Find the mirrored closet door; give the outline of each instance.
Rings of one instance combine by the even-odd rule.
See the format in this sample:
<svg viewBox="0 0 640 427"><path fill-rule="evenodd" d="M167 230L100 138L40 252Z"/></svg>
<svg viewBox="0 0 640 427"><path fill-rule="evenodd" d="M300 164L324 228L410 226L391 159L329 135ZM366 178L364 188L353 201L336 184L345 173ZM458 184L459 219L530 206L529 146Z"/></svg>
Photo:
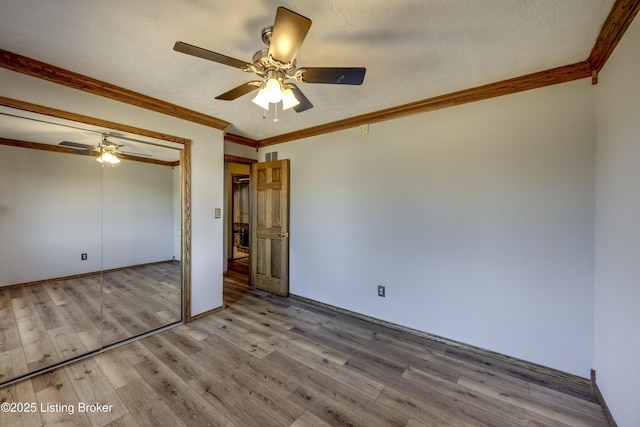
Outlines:
<svg viewBox="0 0 640 427"><path fill-rule="evenodd" d="M181 209L180 145L4 107L0 108L0 384L103 348L110 345L182 321Z"/></svg>

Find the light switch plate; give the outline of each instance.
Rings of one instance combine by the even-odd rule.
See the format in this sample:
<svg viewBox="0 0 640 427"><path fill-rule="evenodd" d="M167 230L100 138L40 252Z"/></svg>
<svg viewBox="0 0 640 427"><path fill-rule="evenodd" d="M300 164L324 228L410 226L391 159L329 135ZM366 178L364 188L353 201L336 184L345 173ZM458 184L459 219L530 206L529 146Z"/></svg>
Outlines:
<svg viewBox="0 0 640 427"><path fill-rule="evenodd" d="M221 217L221 209L219 208L215 208L214 215L216 219L222 218Z"/></svg>

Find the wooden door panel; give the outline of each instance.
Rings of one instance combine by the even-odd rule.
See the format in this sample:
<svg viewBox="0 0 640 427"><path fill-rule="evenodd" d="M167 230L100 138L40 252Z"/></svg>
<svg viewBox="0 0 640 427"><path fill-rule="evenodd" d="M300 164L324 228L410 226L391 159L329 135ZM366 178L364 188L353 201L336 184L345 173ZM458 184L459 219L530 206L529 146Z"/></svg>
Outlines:
<svg viewBox="0 0 640 427"><path fill-rule="evenodd" d="M252 283L256 288L265 290L279 295L288 296L288 257L289 249L288 245L289 207L289 159L252 164L252 176L251 181L254 185L252 189L253 210L252 227L253 250L252 257Z"/></svg>
<svg viewBox="0 0 640 427"><path fill-rule="evenodd" d="M270 220L268 213L268 205L267 194L263 191L259 191L257 194L257 204L256 202L257 210L257 221L256 223L258 227L268 227Z"/></svg>
<svg viewBox="0 0 640 427"><path fill-rule="evenodd" d="M271 203L270 210L271 215L270 222L271 227L279 229L282 227L282 222L281 195L281 190L266 190L269 195L268 197Z"/></svg>
<svg viewBox="0 0 640 427"><path fill-rule="evenodd" d="M271 239L271 250L269 255L270 259L270 276L275 279L281 279L281 259L282 255L281 250L282 248L281 239Z"/></svg>
<svg viewBox="0 0 640 427"><path fill-rule="evenodd" d="M266 239L262 238L258 238L255 246L254 253L254 257L257 262L255 269L258 275L267 275L266 262Z"/></svg>

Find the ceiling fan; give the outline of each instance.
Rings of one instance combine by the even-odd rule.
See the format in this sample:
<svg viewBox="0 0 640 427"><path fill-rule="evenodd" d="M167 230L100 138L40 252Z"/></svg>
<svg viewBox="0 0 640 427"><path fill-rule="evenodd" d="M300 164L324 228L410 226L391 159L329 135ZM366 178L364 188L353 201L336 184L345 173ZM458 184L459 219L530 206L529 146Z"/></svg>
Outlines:
<svg viewBox="0 0 640 427"><path fill-rule="evenodd" d="M258 94L252 101L268 111L270 103L276 104L282 101L282 110L293 108L297 113L310 109L313 105L297 86L288 80L294 79L300 83L313 83L359 85L363 83L366 69L362 67L315 67L297 68L296 56L311 25L311 20L283 7L278 7L274 25L262 30L262 40L268 47L254 54L252 63L246 62L179 41L175 43L173 50L257 74L261 79L247 82L219 95L215 99L231 101L258 89Z"/></svg>
<svg viewBox="0 0 640 427"><path fill-rule="evenodd" d="M125 155L149 157L154 157L147 154L129 152L120 150L125 145L120 145L108 140L109 134L103 133L101 142L96 146L69 141L61 141L58 145L72 148L76 150L83 151L88 155L94 152L100 153L98 155L97 161L101 163L107 163L112 165L121 162L117 155Z"/></svg>

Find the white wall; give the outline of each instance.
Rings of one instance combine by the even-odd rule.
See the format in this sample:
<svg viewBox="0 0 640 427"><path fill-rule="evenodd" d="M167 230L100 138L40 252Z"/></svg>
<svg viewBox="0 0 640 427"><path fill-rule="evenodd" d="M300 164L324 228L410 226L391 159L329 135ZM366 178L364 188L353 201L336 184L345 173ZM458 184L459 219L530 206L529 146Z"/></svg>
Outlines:
<svg viewBox="0 0 640 427"><path fill-rule="evenodd" d="M171 260L173 256L174 243L173 232L173 175L171 167L126 160L122 160L116 167L102 167L103 179L102 224L103 266L105 270L121 267Z"/></svg>
<svg viewBox="0 0 640 427"><path fill-rule="evenodd" d="M101 167L93 157L72 155L5 146L0 146L0 286L9 285L98 271L102 269L101 223L102 219L102 188ZM81 252L89 255L87 261L81 261Z"/></svg>
<svg viewBox="0 0 640 427"><path fill-rule="evenodd" d="M22 283L173 259L173 196L172 171L169 167L124 160L115 168L103 167L91 157L4 146L0 146L0 207L0 286ZM88 253L87 261L81 260L80 253Z"/></svg>
<svg viewBox="0 0 640 427"><path fill-rule="evenodd" d="M223 220L214 219L214 210L223 206L224 155L223 132L215 129L83 92L0 68L0 79L2 83L0 95L12 98L134 126L166 133L190 139L192 143L192 261L192 299L191 314L195 315L222 306Z"/></svg>
<svg viewBox="0 0 640 427"><path fill-rule="evenodd" d="M598 385L616 421L621 427L640 425L640 272L638 257L640 250L640 81L640 22L637 17L625 34L600 74L598 84L595 88L597 112L596 214L595 313L595 365Z"/></svg>
<svg viewBox="0 0 640 427"><path fill-rule="evenodd" d="M291 196L290 291L294 294L587 377L592 366L593 318L594 113L591 84L583 80L371 125L369 136L352 129L269 147L259 153L277 150L280 158L291 158ZM375 295L378 284L386 285L386 299Z"/></svg>
<svg viewBox="0 0 640 427"><path fill-rule="evenodd" d="M255 148L235 143L224 141L224 154L230 155L252 159L257 159L258 152Z"/></svg>

